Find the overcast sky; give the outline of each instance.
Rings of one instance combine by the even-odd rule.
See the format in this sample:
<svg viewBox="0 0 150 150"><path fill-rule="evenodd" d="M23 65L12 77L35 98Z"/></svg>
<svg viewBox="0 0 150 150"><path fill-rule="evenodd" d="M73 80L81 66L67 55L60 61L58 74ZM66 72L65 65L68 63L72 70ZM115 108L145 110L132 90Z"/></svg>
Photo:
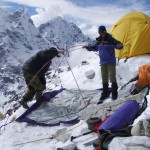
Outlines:
<svg viewBox="0 0 150 150"><path fill-rule="evenodd" d="M133 11L140 11L150 16L150 1L148 0L115 0L115 2L111 0L0 0L0 6L7 9L7 10L11 12L15 11L18 7L24 7L33 20L35 25L38 26L57 16L61 16L62 17L66 20L70 22L74 22L76 24L81 28L83 32L93 37L97 32L97 27L100 25L104 25L109 29L110 26L114 24L117 20L127 13Z"/></svg>

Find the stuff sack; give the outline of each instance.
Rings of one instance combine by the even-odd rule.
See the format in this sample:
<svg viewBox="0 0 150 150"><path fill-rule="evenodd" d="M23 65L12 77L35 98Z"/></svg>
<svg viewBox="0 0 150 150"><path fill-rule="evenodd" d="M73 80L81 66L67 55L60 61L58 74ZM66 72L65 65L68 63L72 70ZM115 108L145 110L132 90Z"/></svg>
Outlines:
<svg viewBox="0 0 150 150"><path fill-rule="evenodd" d="M136 118L139 113L140 107L136 100L129 100L125 103L113 114L102 124L100 125L98 129L101 134L101 131L108 131L110 133L114 133L112 132L118 131L126 127L132 122L133 122L135 118Z"/></svg>

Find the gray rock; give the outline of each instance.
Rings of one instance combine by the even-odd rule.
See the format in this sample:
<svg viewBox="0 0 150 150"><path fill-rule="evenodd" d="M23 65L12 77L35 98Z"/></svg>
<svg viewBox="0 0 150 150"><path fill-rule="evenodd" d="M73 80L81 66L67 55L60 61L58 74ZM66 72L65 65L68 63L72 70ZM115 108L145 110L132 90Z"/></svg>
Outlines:
<svg viewBox="0 0 150 150"><path fill-rule="evenodd" d="M90 70L85 72L85 76L89 79L93 79L95 76L95 71L94 70Z"/></svg>
<svg viewBox="0 0 150 150"><path fill-rule="evenodd" d="M65 133L67 129L68 128L63 128L59 130L56 132L56 136L57 134L58 136L57 135L56 138L59 142L60 141L64 143L68 140L69 140L71 134L67 133L68 134ZM63 133L64 133L64 134L63 135Z"/></svg>
<svg viewBox="0 0 150 150"><path fill-rule="evenodd" d="M62 134L61 136L61 134L55 138L58 139L56 140L63 142L64 143L69 140L71 134Z"/></svg>
<svg viewBox="0 0 150 150"><path fill-rule="evenodd" d="M137 123L139 124L134 125L131 130L131 134L134 136L146 136L150 137L150 124L149 120L142 120Z"/></svg>

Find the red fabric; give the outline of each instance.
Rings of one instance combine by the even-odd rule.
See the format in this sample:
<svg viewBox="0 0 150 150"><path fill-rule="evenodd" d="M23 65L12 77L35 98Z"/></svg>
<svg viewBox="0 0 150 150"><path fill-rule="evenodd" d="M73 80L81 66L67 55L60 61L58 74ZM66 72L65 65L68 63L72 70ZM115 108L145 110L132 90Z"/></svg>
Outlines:
<svg viewBox="0 0 150 150"><path fill-rule="evenodd" d="M97 133L98 133L98 129L101 124L108 119L111 115L110 115L106 117L103 121L96 124L94 128L94 132Z"/></svg>
<svg viewBox="0 0 150 150"><path fill-rule="evenodd" d="M95 148L95 150L103 150L100 148Z"/></svg>
<svg viewBox="0 0 150 150"><path fill-rule="evenodd" d="M103 121L102 121L96 124L94 128L94 132L97 133L98 133L98 129L100 125L108 119L111 115L107 116L106 117ZM96 150L103 150L99 147L97 148L94 149Z"/></svg>

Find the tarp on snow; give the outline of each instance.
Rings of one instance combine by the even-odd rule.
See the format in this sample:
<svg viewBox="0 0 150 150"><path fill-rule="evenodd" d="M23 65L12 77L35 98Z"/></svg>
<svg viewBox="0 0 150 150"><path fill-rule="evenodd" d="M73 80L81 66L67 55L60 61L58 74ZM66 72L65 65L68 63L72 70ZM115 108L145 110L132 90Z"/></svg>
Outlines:
<svg viewBox="0 0 150 150"><path fill-rule="evenodd" d="M98 98L99 100L100 92L99 90L90 91L84 90L82 91L74 90L61 89L57 91L47 92L44 94L42 99L34 104L23 114L18 118L17 119L16 121L21 122L25 122L29 123L34 124L45 126L50 126L59 125L60 123L64 123L73 124L79 122L80 118L81 119L78 114L79 112L87 106L88 106L91 100L95 102ZM84 101L83 99L84 97Z"/></svg>
<svg viewBox="0 0 150 150"><path fill-rule="evenodd" d="M107 114L108 115L113 113L114 112L122 105L128 100L135 100L140 103L147 92L148 88L141 94L136 96L130 96L126 98L122 98L118 100L114 101L111 101L111 98L106 100L103 104L99 105L97 105L98 100L99 102L100 94L101 94L100 90L72 90L62 89L55 91L50 92L46 92L43 96L42 100L37 102L30 107L26 112L19 117L16 121L21 122L25 122L38 125L47 126L51 126L58 125L61 123L75 124L76 123L81 119L85 120L90 118L91 117L100 117L105 118ZM120 97L129 95L129 90L131 85L127 85L127 90L125 87L124 89L125 93L120 91L119 94Z"/></svg>

